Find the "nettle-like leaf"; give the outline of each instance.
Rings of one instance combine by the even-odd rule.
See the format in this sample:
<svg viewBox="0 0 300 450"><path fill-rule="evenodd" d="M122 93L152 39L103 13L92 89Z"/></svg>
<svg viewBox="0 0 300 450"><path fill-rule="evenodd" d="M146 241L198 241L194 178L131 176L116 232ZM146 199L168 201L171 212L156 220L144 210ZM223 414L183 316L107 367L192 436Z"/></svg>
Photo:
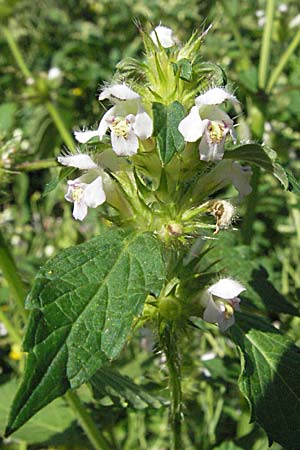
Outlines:
<svg viewBox="0 0 300 450"><path fill-rule="evenodd" d="M136 409L143 409L147 407L159 408L167 403L164 399L157 397L151 393L147 392L146 388L135 383L128 377L121 374L109 367L104 367L99 369L90 381L95 399L100 399L108 395L116 404L125 403Z"/></svg>
<svg viewBox="0 0 300 450"><path fill-rule="evenodd" d="M256 144L246 144L237 147L229 151L225 152L224 158L229 159L239 160L251 163L256 165L262 168L268 172L272 174L280 181L284 188L284 189L288 189L289 185L288 177L285 170L280 164L276 162L277 155L275 151L271 149L264 145Z"/></svg>
<svg viewBox="0 0 300 450"><path fill-rule="evenodd" d="M163 165L167 164L171 160L175 153L180 153L184 148L184 139L177 127L186 114L185 108L177 101L167 106L157 102L153 103L154 129L154 134L157 138L159 154Z"/></svg>
<svg viewBox="0 0 300 450"><path fill-rule="evenodd" d="M52 403L38 413L14 434L14 438L27 442L29 444L44 442L63 432L76 422L76 418L72 411L62 399L57 399ZM1 400L0 405L0 434L4 434L4 427L9 414L9 408L17 388L18 383L16 379L13 379L8 382L0 386L0 396Z"/></svg>
<svg viewBox="0 0 300 450"><path fill-rule="evenodd" d="M158 295L164 282L164 263L159 242L149 233L139 233L115 229L111 229L83 244L64 250L42 267L38 274L26 304L32 312L24 342L24 349L28 354L24 377L13 404L7 430L8 435L23 424L40 409L57 397L62 395L70 388L75 388L90 379L103 363L116 357L124 345L131 329L134 318L142 312L144 302L148 294Z"/></svg>
<svg viewBox="0 0 300 450"><path fill-rule="evenodd" d="M233 339L240 349L241 357L241 373L239 381L239 385L242 392L247 399L251 407L252 419L265 429L270 439L278 442L285 448L294 449L299 448L300 436L300 349L296 346L285 336L261 318L245 314L238 313L236 325L232 329L231 334Z"/></svg>

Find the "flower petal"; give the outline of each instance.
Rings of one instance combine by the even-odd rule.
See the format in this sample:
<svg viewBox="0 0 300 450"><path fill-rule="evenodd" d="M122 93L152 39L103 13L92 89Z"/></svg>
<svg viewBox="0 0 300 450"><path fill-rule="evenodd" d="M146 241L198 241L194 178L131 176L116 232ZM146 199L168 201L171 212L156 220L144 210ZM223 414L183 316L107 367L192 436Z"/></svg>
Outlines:
<svg viewBox="0 0 300 450"><path fill-rule="evenodd" d="M224 147L225 139L226 135L221 142L217 143L215 143L211 142L208 132L205 132L200 142L199 147L200 159L204 161L213 161L217 160L217 161L222 159L224 154Z"/></svg>
<svg viewBox="0 0 300 450"><path fill-rule="evenodd" d="M81 153L74 155L63 156L59 156L57 159L59 163L68 166L74 167L82 170L86 170L90 169L97 168L97 163L96 165L92 159L91 159L89 155L85 154L79 154Z"/></svg>
<svg viewBox="0 0 300 450"><path fill-rule="evenodd" d="M155 45L159 46L159 42L160 43L162 47L167 48L174 46L176 42L175 41L173 37L173 30L167 27L159 25L150 34L150 36Z"/></svg>
<svg viewBox="0 0 300 450"><path fill-rule="evenodd" d="M246 289L242 284L237 281L233 280L229 278L223 278L225 279L221 279L217 282L208 288L208 292L212 293L211 294L223 299L227 300L232 299L236 297L242 292L246 290Z"/></svg>
<svg viewBox="0 0 300 450"><path fill-rule="evenodd" d="M96 130L88 130L86 131L75 131L74 134L76 140L81 143L86 143L91 139L94 137L98 136L98 131Z"/></svg>
<svg viewBox="0 0 300 450"><path fill-rule="evenodd" d="M224 332L229 328L235 323L235 319L234 315L230 316L231 317L226 317L223 315L221 320L218 323L218 324L220 331Z"/></svg>
<svg viewBox="0 0 300 450"><path fill-rule="evenodd" d="M195 105L191 110L187 117L184 118L179 124L178 129L183 136L186 142L194 142L198 140L203 134L208 122L207 120L201 120L199 113L199 108Z"/></svg>
<svg viewBox="0 0 300 450"><path fill-rule="evenodd" d="M101 101L105 99L109 99L110 100L114 103L116 101L132 100L136 100L140 99L140 95L135 92L131 89L124 83L122 84L116 84L106 88L102 92L99 97L100 102Z"/></svg>
<svg viewBox="0 0 300 450"><path fill-rule="evenodd" d="M223 311L217 307L215 303L212 298L210 298L207 303L206 307L203 314L203 318L206 322L213 323L219 323L223 318Z"/></svg>
<svg viewBox="0 0 300 450"><path fill-rule="evenodd" d="M240 198L242 198L248 195L252 192L252 188L250 184L250 179L252 175L252 171L250 167L248 166L243 167L239 163L235 162L232 162L231 170L229 173L229 175L235 188L238 190Z"/></svg>
<svg viewBox="0 0 300 450"><path fill-rule="evenodd" d="M210 121L214 121L223 122L227 127L232 128L233 128L233 121L227 113L225 112L220 108L214 105L205 105L198 107L200 116L203 119L209 119Z"/></svg>
<svg viewBox="0 0 300 450"><path fill-rule="evenodd" d="M104 193L103 186L102 178L103 177L99 176L91 183L87 185L84 191L84 201L88 207L95 208L105 202L106 198L105 191Z"/></svg>
<svg viewBox="0 0 300 450"><path fill-rule="evenodd" d="M134 132L139 139L144 140L152 136L153 130L153 124L152 120L148 114L142 109L141 108L141 112L140 112L136 115L135 120L133 127Z"/></svg>
<svg viewBox="0 0 300 450"><path fill-rule="evenodd" d="M72 213L74 218L77 220L81 220L82 221L86 216L88 212L88 208L85 202L83 201L79 201L81 202L74 202L73 213Z"/></svg>
<svg viewBox="0 0 300 450"><path fill-rule="evenodd" d="M73 188L71 182L68 182L68 187L67 192L64 197L66 200L73 203Z"/></svg>
<svg viewBox="0 0 300 450"><path fill-rule="evenodd" d="M115 153L119 156L131 156L137 153L138 148L139 144L138 143L138 139L134 133L132 129L129 133L127 139L122 136L116 136L112 131L111 136L111 141L112 147Z"/></svg>
<svg viewBox="0 0 300 450"><path fill-rule="evenodd" d="M239 102L236 98L236 97L231 94L223 88L219 88L217 87L208 90L205 93L198 96L195 101L196 105L199 107L203 105L216 105L221 104L227 100L228 100L234 104L238 104Z"/></svg>
<svg viewBox="0 0 300 450"><path fill-rule="evenodd" d="M99 124L97 132L99 136L99 139L102 140L102 138L105 134L110 122L112 122L115 115L115 107L112 107L103 115Z"/></svg>

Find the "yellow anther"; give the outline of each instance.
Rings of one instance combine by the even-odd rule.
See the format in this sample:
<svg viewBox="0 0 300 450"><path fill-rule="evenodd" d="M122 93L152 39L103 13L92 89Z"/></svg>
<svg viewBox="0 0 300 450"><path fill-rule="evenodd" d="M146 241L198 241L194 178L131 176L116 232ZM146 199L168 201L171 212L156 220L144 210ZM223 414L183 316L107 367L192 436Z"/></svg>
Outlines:
<svg viewBox="0 0 300 450"><path fill-rule="evenodd" d="M81 199L83 195L84 191L80 186L75 186L73 189L72 193L73 201L76 202L80 202Z"/></svg>
<svg viewBox="0 0 300 450"><path fill-rule="evenodd" d="M224 124L217 122L212 121L208 127L208 129L211 141L214 143L220 143L224 137L225 133L224 132L225 128Z"/></svg>
<svg viewBox="0 0 300 450"><path fill-rule="evenodd" d="M118 137L123 137L127 140L128 136L131 126L127 121L126 119L121 118L117 118L113 121L112 125L113 133Z"/></svg>
<svg viewBox="0 0 300 450"><path fill-rule="evenodd" d="M233 306L229 303L225 302L227 303L224 303L225 308L225 312L224 312L226 319L227 319L231 318L234 314L234 310Z"/></svg>

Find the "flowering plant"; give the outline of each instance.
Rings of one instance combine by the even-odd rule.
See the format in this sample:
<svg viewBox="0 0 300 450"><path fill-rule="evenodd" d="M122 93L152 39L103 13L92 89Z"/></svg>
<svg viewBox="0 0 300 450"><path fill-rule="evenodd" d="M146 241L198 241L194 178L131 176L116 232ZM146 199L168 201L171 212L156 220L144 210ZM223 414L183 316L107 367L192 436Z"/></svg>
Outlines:
<svg viewBox="0 0 300 450"><path fill-rule="evenodd" d="M75 130L76 147L72 141L67 153L57 158L59 164L80 172L79 176L67 181L65 200L73 204L73 218L80 221L86 220L92 207L103 226L100 234L76 246L63 250L40 269L26 301L26 307L30 315L23 347L28 354L23 378L12 407L6 433L11 434L23 425L40 409L66 393L74 404L73 390L85 383L96 384L99 370L116 358L136 331L149 327L154 334L168 370L169 401L172 448L183 449L181 427L184 414L181 380L180 337L196 327L200 334L221 332L238 347L241 357L240 389L251 405L253 418L272 436L278 437L265 418L270 405L269 397L260 381L260 373L271 366L270 384L274 369L271 355L274 335L282 351L273 358L297 356L297 347L249 308L248 288L242 279L235 279L231 273L232 267L211 271L217 262L206 264L206 258L213 245L218 248L220 235L232 230L240 204L251 192L252 166L259 166L278 178L284 187L288 187L288 176L275 159L276 155L263 145L244 141L236 130L235 118L241 107L238 97L220 78L217 66L204 64L198 57L208 30L203 33L195 32L184 45L169 28L159 26L149 34L140 28L145 48L145 62L125 60L119 64L113 82L102 89L98 99L108 107L96 129ZM285 370L280 366L279 387L270 386L276 392L291 395L292 383L281 382ZM113 444L95 433L98 447L110 448ZM57 182L65 178L63 171ZM289 309L288 302L280 307Z"/></svg>

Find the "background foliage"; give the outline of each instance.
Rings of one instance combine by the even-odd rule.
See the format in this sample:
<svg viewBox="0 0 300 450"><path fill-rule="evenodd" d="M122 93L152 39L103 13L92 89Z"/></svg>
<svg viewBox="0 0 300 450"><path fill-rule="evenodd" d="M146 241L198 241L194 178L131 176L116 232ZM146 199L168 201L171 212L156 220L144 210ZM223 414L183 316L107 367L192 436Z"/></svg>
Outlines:
<svg viewBox="0 0 300 450"><path fill-rule="evenodd" d="M258 64L262 45L265 2L253 1L150 1L53 1L32 2L24 0L0 4L0 12L20 46L30 70L39 77L43 94L37 99L17 68L4 36L0 34L1 49L0 60L2 101L0 107L0 166L1 232L6 242L12 246L14 257L26 286L30 286L40 266L60 250L79 243L99 233L101 226L92 211L82 224L72 220L70 205L63 200L64 186L59 185L47 195L43 194L47 185L60 173L54 158L61 153L62 141L45 103L50 100L58 106L67 127L75 129L97 122L104 111L95 94L95 87L110 81L117 63L123 58L142 55L141 40L133 19L145 24L149 30L160 21L174 29L180 40L185 41L193 29L214 23L200 52L203 61L212 61L224 69L243 106L239 119L239 134L266 143L276 150L283 165L299 174L300 66L298 45L287 60L274 85L268 91L268 84L282 55L299 32L295 19L300 12L297 2L276 3L266 87L262 89ZM221 256L226 258L213 270L222 269L226 275L243 277L248 289L243 303L248 311L260 310L262 315L286 333L296 344L300 343L299 323L300 253L300 206L296 183L291 176L289 184L294 185L294 193L283 191L277 181L267 174L257 171L254 176L254 193L240 210L240 217L235 225L237 229L218 239L218 246L206 255L207 268ZM237 352L227 337L221 336L214 326L200 327L181 337L185 449L267 449L268 437L258 425L249 424L250 414L248 404L238 391L237 382L240 371ZM90 387L81 387L79 396L105 433L123 449L167 449L169 444L167 397L167 373L163 356L150 330L141 329L138 336L134 337L113 366L95 374ZM6 448L86 448L90 445L64 400L57 400L32 419L11 438L1 443ZM8 412L8 404L16 389L16 380L23 363L19 334L23 319L14 306L14 297L2 275L0 294L0 323L8 316L15 329L1 332L0 345L0 398L6 400L0 404L0 429L2 433ZM50 82L46 76L51 67L57 67L62 71L60 79ZM270 308L267 301L277 299L278 308ZM99 381L105 377L108 381L102 386ZM272 449L281 449L280 444L273 444Z"/></svg>

